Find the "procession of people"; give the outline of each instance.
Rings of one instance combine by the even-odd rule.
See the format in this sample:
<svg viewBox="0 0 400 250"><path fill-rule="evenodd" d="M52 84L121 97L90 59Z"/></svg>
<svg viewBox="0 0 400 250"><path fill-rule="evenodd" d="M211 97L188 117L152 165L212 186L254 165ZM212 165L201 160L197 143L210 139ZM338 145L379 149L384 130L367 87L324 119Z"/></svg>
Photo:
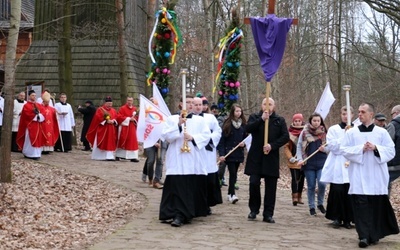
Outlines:
<svg viewBox="0 0 400 250"><path fill-rule="evenodd" d="M306 182L308 206L312 217L317 215L316 208L330 221L333 229L343 227L349 229L355 228L359 238L359 247L363 248L376 243L385 236L399 233L397 222L388 194L390 190L389 183L396 179L399 154L399 128L400 104L392 109L392 121L386 123L386 118L382 113L376 114L372 104L362 103L357 112L362 125L354 126L349 119L353 119L353 108L341 107L339 123L327 128L320 114L312 113L306 124L301 113L294 114L288 127L284 118L277 115L276 111L278 106L272 98L263 99L260 111L251 115L247 118L238 104L234 104L229 114L214 114L203 106L208 103L204 98L186 96L186 105L179 104L181 111L167 118L159 141L151 149L155 149L153 156L146 148L147 157L152 157L150 169L145 163L145 171L151 179L150 186L163 191L160 202L159 219L176 227L189 223L196 217L213 215L211 208L223 202L221 181L217 161L228 165L228 176L227 201L233 204L240 202L235 187L240 166L249 178L248 220L255 220L261 211L263 222L275 223L274 212L276 198L277 180L280 174L279 149L283 147L292 179L291 185L293 206L303 205L302 193ZM39 104L35 91L29 90L26 101L24 91L17 94L14 104L12 152L21 152L25 158L39 160L41 156L55 151L66 152L73 150L72 133L76 124L72 107L66 101L66 94L60 94L60 102L50 105L55 100L48 91L43 91ZM128 97L125 104L117 110L112 107L112 96L106 96L97 109L89 99L84 107L79 106L78 111L84 115L81 141L84 147L82 151L89 151L93 160L122 160L139 161L139 147L137 125L139 114L132 97ZM166 155L161 158L155 175L151 172L159 149L158 145L163 145ZM263 143L265 122L269 123L268 132L269 136L268 145ZM245 150L245 140L248 135L253 135L249 152ZM263 200L260 189L261 179L265 180ZM330 189L327 196L324 190L328 184ZM186 153L182 149L185 145L189 148ZM164 171L165 181L160 180ZM319 198L315 205L315 193ZM390 169L393 177L388 178Z"/></svg>

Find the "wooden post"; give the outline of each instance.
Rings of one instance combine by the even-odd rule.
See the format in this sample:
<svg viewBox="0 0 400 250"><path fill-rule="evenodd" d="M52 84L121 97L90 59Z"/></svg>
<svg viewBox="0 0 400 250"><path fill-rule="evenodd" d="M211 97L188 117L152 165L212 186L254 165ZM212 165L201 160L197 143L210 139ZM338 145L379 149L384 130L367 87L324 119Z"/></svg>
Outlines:
<svg viewBox="0 0 400 250"><path fill-rule="evenodd" d="M271 83L272 82L268 81L266 83L266 95L267 107L269 110L269 101L271 90ZM275 14L275 6L276 0L269 0L268 3L268 14ZM268 135L269 123L266 119L265 124L264 144L265 147L268 143ZM249 17L245 17L244 19L244 23L246 24L250 24L251 22ZM296 18L292 20L292 25L297 25L298 23L298 19ZM264 150L264 154L268 154L265 152Z"/></svg>
<svg viewBox="0 0 400 250"><path fill-rule="evenodd" d="M266 99L268 111L269 113L269 101L271 89L271 83L272 82L268 81L266 83ZM266 119L265 122L264 139L264 146L268 144L268 139L269 119ZM265 151L264 153L266 153Z"/></svg>

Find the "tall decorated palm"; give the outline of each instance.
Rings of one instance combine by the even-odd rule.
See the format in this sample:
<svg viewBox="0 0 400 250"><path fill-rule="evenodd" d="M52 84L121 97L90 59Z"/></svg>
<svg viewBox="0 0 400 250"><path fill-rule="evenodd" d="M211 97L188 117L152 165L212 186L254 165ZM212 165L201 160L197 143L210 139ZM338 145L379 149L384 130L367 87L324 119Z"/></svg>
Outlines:
<svg viewBox="0 0 400 250"><path fill-rule="evenodd" d="M149 52L152 63L151 69L148 75L147 81L148 85L156 84L165 100L169 92L170 77L171 73L170 66L174 63L178 45L181 43L180 33L176 21L177 17L174 8L178 0L173 1L167 1L164 7L156 13L156 20L149 42Z"/></svg>
<svg viewBox="0 0 400 250"><path fill-rule="evenodd" d="M239 77L241 61L240 55L242 44L241 38L243 37L243 31L239 27L239 19L234 11L232 21L227 30L225 36L220 41L219 45L218 60L219 60L216 80L216 84L218 84L218 107L222 115L229 113L232 105L238 101L239 97L238 90L240 86Z"/></svg>

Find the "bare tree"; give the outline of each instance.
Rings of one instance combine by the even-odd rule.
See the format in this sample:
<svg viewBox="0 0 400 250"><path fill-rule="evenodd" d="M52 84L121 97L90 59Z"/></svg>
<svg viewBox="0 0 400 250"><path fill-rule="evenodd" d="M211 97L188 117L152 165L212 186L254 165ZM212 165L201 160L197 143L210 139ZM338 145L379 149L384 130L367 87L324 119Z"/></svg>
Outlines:
<svg viewBox="0 0 400 250"><path fill-rule="evenodd" d="M400 1L398 0L362 0L366 3L373 9L378 12L382 13L386 15L400 26Z"/></svg>
<svg viewBox="0 0 400 250"><path fill-rule="evenodd" d="M120 87L120 91L121 103L123 103L127 96L128 85L127 68L127 55L125 33L124 10L123 5L123 1L121 0L115 0L116 10L117 23L118 35L118 45L119 59Z"/></svg>
<svg viewBox="0 0 400 250"><path fill-rule="evenodd" d="M0 168L0 178L1 182L6 182L10 183L12 181L11 166L11 137L13 114L13 100L15 84L16 55L17 44L18 40L21 15L21 0L13 0L11 4L10 27L7 41L7 45L5 65L5 81L4 90L6 94L5 99L4 119L2 129L2 136L0 148L1 155Z"/></svg>

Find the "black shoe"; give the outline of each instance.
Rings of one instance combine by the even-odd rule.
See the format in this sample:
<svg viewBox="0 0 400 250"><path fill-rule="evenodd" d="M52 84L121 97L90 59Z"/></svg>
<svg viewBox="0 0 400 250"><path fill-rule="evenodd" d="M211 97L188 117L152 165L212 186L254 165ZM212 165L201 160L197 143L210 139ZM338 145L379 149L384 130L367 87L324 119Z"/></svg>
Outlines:
<svg viewBox="0 0 400 250"><path fill-rule="evenodd" d="M364 248L368 247L369 244L367 239L363 238L365 239L362 239L360 240L358 245L359 245L360 248Z"/></svg>
<svg viewBox="0 0 400 250"><path fill-rule="evenodd" d="M183 223L181 219L177 217L171 222L171 226L175 227L179 227L183 225Z"/></svg>
<svg viewBox="0 0 400 250"><path fill-rule="evenodd" d="M334 227L332 228L337 228L335 229L340 228L341 224L339 221L340 220L335 220L330 224Z"/></svg>
<svg viewBox="0 0 400 250"><path fill-rule="evenodd" d="M90 151L92 149L88 148L90 149L85 148L80 150L85 151Z"/></svg>
<svg viewBox="0 0 400 250"><path fill-rule="evenodd" d="M323 205L318 205L317 207L323 215L324 213L325 215L326 211Z"/></svg>
<svg viewBox="0 0 400 250"><path fill-rule="evenodd" d="M139 162L139 159L132 159L129 161L134 162Z"/></svg>
<svg viewBox="0 0 400 250"><path fill-rule="evenodd" d="M379 239L375 241L372 241L371 239L370 244L371 245L375 245L379 243Z"/></svg>
<svg viewBox="0 0 400 250"><path fill-rule="evenodd" d="M310 211L310 215L312 216L316 216L317 215L315 209L316 208L311 208Z"/></svg>
<svg viewBox="0 0 400 250"><path fill-rule="evenodd" d="M350 223L349 222L345 222L343 225L344 228L348 229L352 229L352 227Z"/></svg>
<svg viewBox="0 0 400 250"><path fill-rule="evenodd" d="M212 211L211 208L208 208L207 213L207 215L212 215Z"/></svg>
<svg viewBox="0 0 400 250"><path fill-rule="evenodd" d="M248 219L251 220L255 220L257 215L257 213L255 212L250 212L248 216Z"/></svg>
<svg viewBox="0 0 400 250"><path fill-rule="evenodd" d="M262 219L264 220L262 221L269 223L275 223L275 220L271 217L267 217Z"/></svg>
<svg viewBox="0 0 400 250"><path fill-rule="evenodd" d="M121 158L117 157L116 156L115 161L120 161L120 159Z"/></svg>

